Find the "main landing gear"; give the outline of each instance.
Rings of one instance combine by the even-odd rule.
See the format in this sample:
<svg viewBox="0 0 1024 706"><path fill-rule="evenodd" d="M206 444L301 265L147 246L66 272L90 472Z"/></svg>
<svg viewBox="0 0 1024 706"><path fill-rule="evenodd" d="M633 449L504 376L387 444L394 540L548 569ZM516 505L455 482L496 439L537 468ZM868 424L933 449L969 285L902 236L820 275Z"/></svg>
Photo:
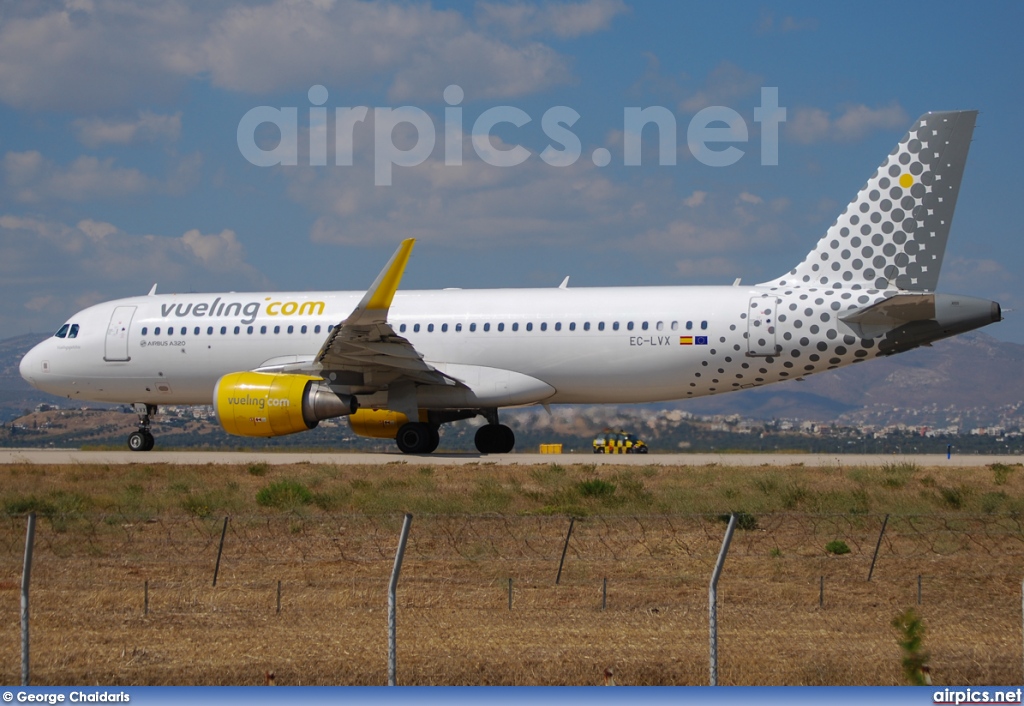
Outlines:
<svg viewBox="0 0 1024 706"><path fill-rule="evenodd" d="M399 430L396 436L396 442L399 448L403 453L416 454L423 454L432 453L439 446L439 434L438 427L428 423L418 422L411 422L403 425Z"/></svg>
<svg viewBox="0 0 1024 706"><path fill-rule="evenodd" d="M405 454L429 454L436 450L439 444L439 424L470 418L481 415L487 419L488 423L478 429L475 436L475 446L481 454L510 453L515 446L515 435L509 427L498 422L497 410L451 410L438 412L431 411L427 422L409 422L400 427L395 438L398 447Z"/></svg>
<svg viewBox="0 0 1024 706"><path fill-rule="evenodd" d="M514 432L506 425L494 423L490 423L479 428L474 439L478 451L483 454L500 453L510 453L514 447L515 441Z"/></svg>
<svg viewBox="0 0 1024 706"><path fill-rule="evenodd" d="M128 436L128 446L133 451L151 451L156 443L153 435L150 430L150 416L156 414L157 410L157 406L146 404L138 403L132 406L139 417L139 429Z"/></svg>

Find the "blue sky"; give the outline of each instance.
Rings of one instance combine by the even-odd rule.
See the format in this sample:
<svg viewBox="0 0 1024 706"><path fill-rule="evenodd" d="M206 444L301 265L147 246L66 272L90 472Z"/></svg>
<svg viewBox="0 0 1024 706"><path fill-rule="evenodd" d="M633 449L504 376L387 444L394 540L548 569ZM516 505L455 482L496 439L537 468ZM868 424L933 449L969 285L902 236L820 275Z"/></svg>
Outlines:
<svg viewBox="0 0 1024 706"><path fill-rule="evenodd" d="M940 283L941 290L996 299L1008 308L1024 311L1024 288L1016 276L1024 262L1018 203L1024 57L1016 34L1024 23L1024 6L1017 4L638 3L615 0L546 3L506 2L367 3L321 0L132 3L115 0L38 1L0 6L0 290L7 304L0 312L0 329L9 335L53 330L76 310L98 301L144 293L157 281L161 292L262 289L365 289L402 237L419 238L404 287L555 286L568 274L572 285L754 283L772 279L800 261L918 115L928 110L979 109L979 117ZM417 166L395 166L390 186L375 185L375 108L417 107L436 126L436 144ZM296 108L298 165L256 166L244 157L237 138L242 117L257 107ZM741 158L730 166L707 166L687 146L688 127L698 112L713 105L735 110L749 130ZM660 164L657 131L644 129L641 166L625 166L625 109L663 106L676 120L675 164ZM475 150L470 128L484 111L504 106L521 110L531 121L519 127L500 123L491 133L491 149L527 148L529 157L517 167L492 166ZM569 130L580 140L581 156L561 167L540 158L545 147L561 148L541 122L546 110L564 105L580 115ZM780 127L777 166L761 165L762 134L753 114L765 87L775 87L788 118ZM315 85L327 89L327 165L310 165L310 90ZM446 164L444 91L450 84L462 88L462 164ZM353 153L353 165L336 165L336 109L367 106L370 117L340 141ZM1024 343L1024 315L1009 313L1008 320L985 330L1001 339ZM277 144L277 128L265 124L251 134L262 150ZM417 135L406 123L389 136L398 149L412 147ZM592 154L604 148L609 165L596 167Z"/></svg>

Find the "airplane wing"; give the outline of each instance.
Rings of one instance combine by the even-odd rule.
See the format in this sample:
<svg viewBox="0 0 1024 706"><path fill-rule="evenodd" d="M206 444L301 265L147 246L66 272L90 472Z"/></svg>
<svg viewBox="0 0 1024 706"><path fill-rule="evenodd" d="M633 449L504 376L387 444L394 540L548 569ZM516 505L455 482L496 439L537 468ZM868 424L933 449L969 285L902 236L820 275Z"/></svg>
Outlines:
<svg viewBox="0 0 1024 706"><path fill-rule="evenodd" d="M413 247L415 239L405 239L351 314L333 329L313 361L321 367L321 374L330 380L332 385L349 387L352 393L363 394L381 390L395 383L454 384L453 380L428 364L407 339L398 335L387 321L388 313Z"/></svg>

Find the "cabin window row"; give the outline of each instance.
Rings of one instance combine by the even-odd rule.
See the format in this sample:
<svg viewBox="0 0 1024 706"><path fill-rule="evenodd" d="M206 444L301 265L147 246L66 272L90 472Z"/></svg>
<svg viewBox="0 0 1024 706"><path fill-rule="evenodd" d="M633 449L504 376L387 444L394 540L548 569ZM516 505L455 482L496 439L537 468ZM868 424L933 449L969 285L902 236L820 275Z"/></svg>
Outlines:
<svg viewBox="0 0 1024 706"><path fill-rule="evenodd" d="M450 331L449 324L443 323L438 326L432 323L424 325L417 323L411 325L411 333L418 333L424 330L429 333L438 330L443 333ZM652 324L647 321L640 322L638 328L634 321L625 322L625 330L630 331L638 330L645 331L651 330ZM529 332L536 330L533 322L528 322L522 325L518 322L514 322L509 325L509 329L514 332L522 330ZM653 323L653 328L658 331L665 330L666 323L662 321ZM495 331L503 332L507 329L504 322L493 324ZM492 323L486 322L480 325L482 332L490 332L492 328ZM549 331L549 323L545 322L540 322L536 328L540 331ZM622 323L615 321L610 324L611 331L619 331L622 327ZM555 322L550 328L555 331L563 331L563 322ZM606 322L601 321L596 323L596 331L606 331ZM580 328L584 331L592 331L592 322L584 322ZM399 327L399 333L405 333L410 330L410 325L402 323ZM675 331L679 330L680 322L673 321L669 324L670 330ZM577 322L570 322L566 327L568 331L577 331ZM457 323L451 328L456 332L463 332L463 323ZM476 332L479 326L475 322L468 325L468 332ZM708 321L701 321L697 323L702 331L708 328ZM694 330L694 321L686 321L685 330Z"/></svg>
<svg viewBox="0 0 1024 706"><path fill-rule="evenodd" d="M270 332L274 334L292 334L296 333L303 334L309 333L312 327L312 334L320 334L323 326L317 325L310 327L306 325L297 326L293 325L284 326L278 325L271 327L264 325L258 327L250 325L244 328L245 334L252 334L256 333L263 334ZM170 326L165 328L157 326L153 328L152 335L178 335L182 336L189 335L189 327L185 326L178 327ZM230 327L226 326L219 326L219 334L226 335L230 330L235 334L243 333L243 327L239 326ZM218 327L210 326L206 328L206 335L214 335ZM191 335L201 335L203 331L201 327L195 326ZM149 335L149 327L142 327L140 333L144 336ZM334 326L330 325L326 327L328 333L333 331Z"/></svg>

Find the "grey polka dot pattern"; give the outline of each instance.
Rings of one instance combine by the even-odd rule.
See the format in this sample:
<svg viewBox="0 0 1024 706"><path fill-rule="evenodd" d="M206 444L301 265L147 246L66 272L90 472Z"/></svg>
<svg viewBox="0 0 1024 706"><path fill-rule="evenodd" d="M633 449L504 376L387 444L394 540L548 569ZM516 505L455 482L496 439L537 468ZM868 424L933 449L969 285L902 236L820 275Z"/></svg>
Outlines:
<svg viewBox="0 0 1024 706"><path fill-rule="evenodd" d="M903 292L917 293L935 290L976 115L976 111L951 113L930 113L919 118L801 265L779 279L749 288L731 287L728 305L723 303L722 287L707 295L706 302L713 301L735 315L709 339L711 346L691 349L699 354L677 388L680 397L691 398L787 380L868 360L885 354L887 328L859 328L856 314Z"/></svg>
<svg viewBox="0 0 1024 706"><path fill-rule="evenodd" d="M814 249L801 264L779 279L764 284L768 286L819 286L836 288L917 291L935 291L976 117L976 111L928 113L920 118L876 171Z"/></svg>

